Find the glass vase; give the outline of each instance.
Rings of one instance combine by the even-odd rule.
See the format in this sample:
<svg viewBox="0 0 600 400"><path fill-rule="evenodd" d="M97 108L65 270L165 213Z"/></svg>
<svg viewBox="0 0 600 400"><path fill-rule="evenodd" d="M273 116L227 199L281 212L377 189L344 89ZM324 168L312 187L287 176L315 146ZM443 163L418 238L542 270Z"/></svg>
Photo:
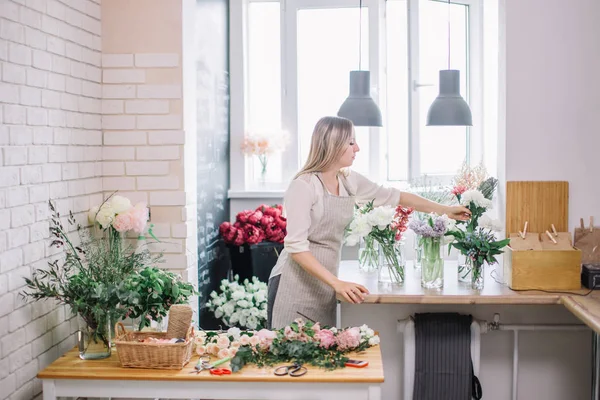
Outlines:
<svg viewBox="0 0 600 400"><path fill-rule="evenodd" d="M459 253L458 256L458 270L457 268L458 276L458 281L464 283L471 283L471 265L468 261L466 255Z"/></svg>
<svg viewBox="0 0 600 400"><path fill-rule="evenodd" d="M390 283L399 285L403 283L405 278L404 269L405 265L404 252L404 243L401 241L394 241L393 243L387 244L379 244L379 253L380 257L379 266L378 281L382 283Z"/></svg>
<svg viewBox="0 0 600 400"><path fill-rule="evenodd" d="M422 251L421 236L419 235L415 235L414 242L414 263L413 265L415 269L419 269L421 268L422 256Z"/></svg>
<svg viewBox="0 0 600 400"><path fill-rule="evenodd" d="M467 257L467 263L469 264L471 272L471 288L474 290L479 290L483 289L484 285L484 264L471 259Z"/></svg>
<svg viewBox="0 0 600 400"><path fill-rule="evenodd" d="M443 287L444 260L442 254L442 239L435 237L423 237L420 239L422 247L421 270L421 283L422 287L430 289L438 289Z"/></svg>
<svg viewBox="0 0 600 400"><path fill-rule="evenodd" d="M110 357L111 353L111 331L110 324L111 320L109 316L96 320L92 315L84 315L78 314L77 318L78 322L77 343L78 343L79 357L84 360L102 359Z"/></svg>
<svg viewBox="0 0 600 400"><path fill-rule="evenodd" d="M368 236L360 240L359 249L359 271L370 273L378 270L380 258L379 255L379 242Z"/></svg>

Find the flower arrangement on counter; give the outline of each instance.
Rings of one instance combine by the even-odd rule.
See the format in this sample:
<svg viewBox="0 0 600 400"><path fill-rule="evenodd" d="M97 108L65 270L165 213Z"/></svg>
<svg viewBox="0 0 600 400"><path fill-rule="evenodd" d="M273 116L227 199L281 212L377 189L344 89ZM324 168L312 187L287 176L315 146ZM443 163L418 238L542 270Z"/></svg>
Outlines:
<svg viewBox="0 0 600 400"><path fill-rule="evenodd" d="M267 284L263 282L259 281L257 277L253 277L251 282L246 278L241 285L238 281L239 277L235 275L233 283L226 279L221 281L220 289L220 293L213 291L210 295L210 299L204 306L214 313L215 317L221 319L226 326L244 328L253 330L260 329L266 326L267 318Z"/></svg>
<svg viewBox="0 0 600 400"><path fill-rule="evenodd" d="M233 224L229 222L224 222L220 225L219 230L222 237L227 244L232 244L236 246L241 246L245 244L256 244L265 240L273 242L282 243L286 235L286 231L287 223L286 218L282 216L283 206L279 204L274 206L263 204L258 207L254 210L246 210L241 212L236 215L236 220Z"/></svg>
<svg viewBox="0 0 600 400"><path fill-rule="evenodd" d="M387 266L389 277L393 283L402 283L404 279L404 264L400 245L403 238L403 234L407 229L409 217L413 211L412 208L384 206L374 207L372 201L364 205L356 207L353 219L346 230L345 243L350 246L356 245L360 240L364 241L364 246L359 253L359 263L363 270L373 270L383 265Z"/></svg>
<svg viewBox="0 0 600 400"><path fill-rule="evenodd" d="M453 242L449 245L454 247L459 251L466 256L467 262L471 275L471 285L472 289L482 289L484 284L483 273L484 261L491 265L497 263L496 256L503 253L501 249L509 244L511 239L497 240L494 232L488 227L480 226L471 231L465 231L458 229L451 230L447 233L453 237Z"/></svg>
<svg viewBox="0 0 600 400"><path fill-rule="evenodd" d="M423 220L414 219L410 221L409 228L414 231L417 236L418 234L419 245L422 249L421 265L422 269L421 276L422 286L426 288L441 288L443 285L444 262L441 250L443 242L443 238L449 230L453 229L455 225L455 221L450 219L445 214L440 216L433 213Z"/></svg>
<svg viewBox="0 0 600 400"><path fill-rule="evenodd" d="M210 354L221 358L232 357L231 366L233 372L239 371L244 365L252 363L261 367L287 362L296 362L302 364L307 364L331 370L344 367L345 362L349 359L344 354L356 351L362 351L368 348L379 344L380 340L373 330L366 325L341 329L337 329L333 327L321 327L319 323L315 323L301 319L297 319L290 325L278 330L241 331L237 328L232 328L225 332L203 331L197 332L195 338L196 351L198 355Z"/></svg>
<svg viewBox="0 0 600 400"><path fill-rule="evenodd" d="M471 244L465 242L466 238L471 238L477 230L479 226L493 230L501 230L502 226L500 222L492 219L486 214L492 207L492 200L498 185L498 180L493 177L488 177L485 167L481 164L473 168L469 167L465 163L459 173L454 179L454 185L452 192L458 203L468 208L471 212L471 217L469 221L461 221L457 222L456 233L451 235L454 239L453 247L457 248L460 254L467 257L461 260L459 256L458 275L459 281L472 283L480 279L479 275L481 271L478 264L475 272L476 276L471 276L471 272L473 268L473 261L466 250Z"/></svg>

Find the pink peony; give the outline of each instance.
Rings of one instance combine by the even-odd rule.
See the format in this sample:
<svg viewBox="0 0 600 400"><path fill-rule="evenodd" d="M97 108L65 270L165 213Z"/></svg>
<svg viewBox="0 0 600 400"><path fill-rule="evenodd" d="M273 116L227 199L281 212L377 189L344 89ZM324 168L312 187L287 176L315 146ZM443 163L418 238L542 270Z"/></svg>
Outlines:
<svg viewBox="0 0 600 400"><path fill-rule="evenodd" d="M253 244L260 243L264 238L264 232L259 228L255 226L250 224L246 224L243 229L246 237L246 242L249 244Z"/></svg>
<svg viewBox="0 0 600 400"><path fill-rule="evenodd" d="M128 212L117 215L112 225L117 231L122 233L131 230L133 227L133 220L129 212Z"/></svg>
<svg viewBox="0 0 600 400"><path fill-rule="evenodd" d="M320 347L327 349L328 349L335 344L336 344L336 339L334 334L331 330L327 329L323 329L321 330L315 334L315 338L320 342Z"/></svg>
<svg viewBox="0 0 600 400"><path fill-rule="evenodd" d="M359 346L360 342L360 330L357 326L353 328L349 328L338 334L337 339L336 337L338 349L342 351L355 348Z"/></svg>
<svg viewBox="0 0 600 400"><path fill-rule="evenodd" d="M248 218L255 212L252 210L245 210L241 212L239 212L236 216L236 221L242 223L246 223L248 222Z"/></svg>
<svg viewBox="0 0 600 400"><path fill-rule="evenodd" d="M132 228L135 233L141 234L144 230L146 226L147 222L149 218L149 212L147 207L145 203L137 203L134 207L129 210L130 215L132 220Z"/></svg>
<svg viewBox="0 0 600 400"><path fill-rule="evenodd" d="M260 211L255 211L254 213L248 216L248 223L255 225L259 224L262 217L263 217L263 213Z"/></svg>

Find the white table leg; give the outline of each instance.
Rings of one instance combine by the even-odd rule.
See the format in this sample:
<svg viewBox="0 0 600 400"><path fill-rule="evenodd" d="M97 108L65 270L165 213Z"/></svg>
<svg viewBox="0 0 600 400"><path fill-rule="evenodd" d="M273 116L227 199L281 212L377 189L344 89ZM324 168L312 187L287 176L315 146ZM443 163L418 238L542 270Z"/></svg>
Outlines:
<svg viewBox="0 0 600 400"><path fill-rule="evenodd" d="M377 385L378 386L369 386L368 393L368 400L380 400L382 399L381 394L381 387Z"/></svg>
<svg viewBox="0 0 600 400"><path fill-rule="evenodd" d="M57 400L56 393L55 381L54 380L44 379L43 382L43 400Z"/></svg>

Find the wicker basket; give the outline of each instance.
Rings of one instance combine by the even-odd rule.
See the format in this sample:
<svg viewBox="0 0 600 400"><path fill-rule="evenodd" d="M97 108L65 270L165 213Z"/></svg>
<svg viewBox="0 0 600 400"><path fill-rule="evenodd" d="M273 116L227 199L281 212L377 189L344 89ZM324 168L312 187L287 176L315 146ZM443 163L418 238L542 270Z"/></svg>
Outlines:
<svg viewBox="0 0 600 400"><path fill-rule="evenodd" d="M160 338L167 338L167 332L137 332L127 331L122 323L118 322L115 327L116 336L115 343L120 362L123 367L157 369L182 369L190 360L192 353L192 347L194 342L193 327L189 327L184 343L141 343L139 341L149 337Z"/></svg>

